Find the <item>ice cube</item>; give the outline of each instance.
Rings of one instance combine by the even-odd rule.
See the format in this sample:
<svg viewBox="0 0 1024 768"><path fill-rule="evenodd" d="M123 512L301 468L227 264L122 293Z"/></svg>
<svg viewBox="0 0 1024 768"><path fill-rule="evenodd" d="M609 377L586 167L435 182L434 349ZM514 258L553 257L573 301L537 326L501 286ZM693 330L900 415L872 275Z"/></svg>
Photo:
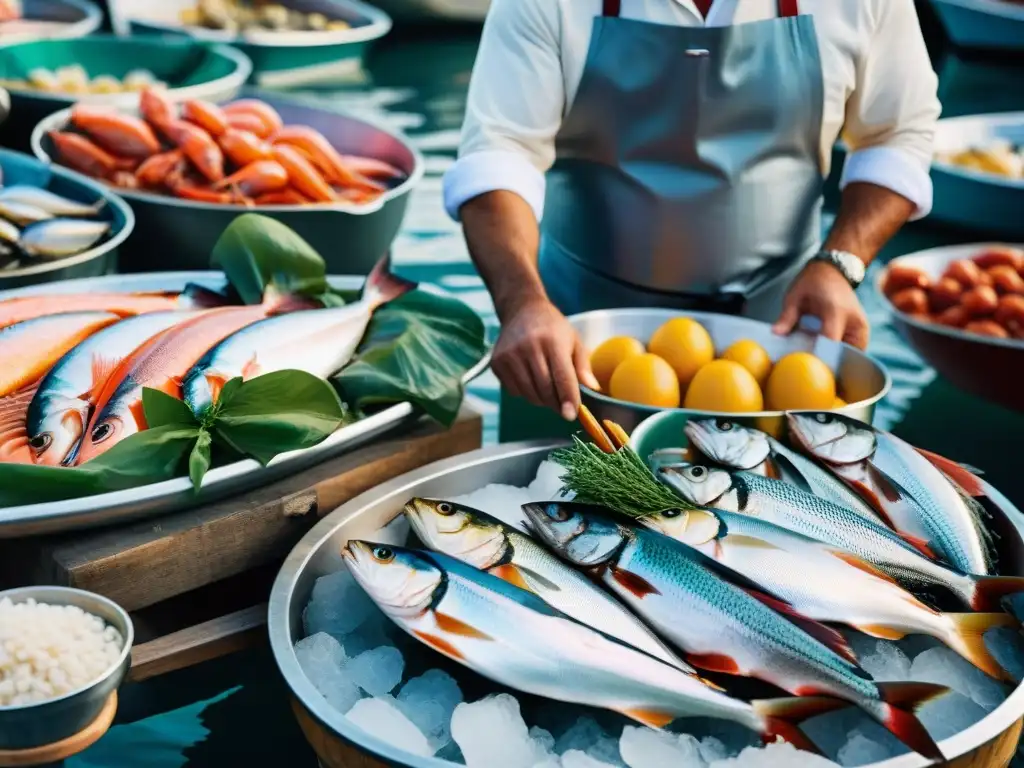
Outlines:
<svg viewBox="0 0 1024 768"><path fill-rule="evenodd" d="M863 730L855 730L850 739L839 751L837 760L842 766L857 767L883 761L892 756L886 746L868 737Z"/></svg>
<svg viewBox="0 0 1024 768"><path fill-rule="evenodd" d="M538 726L532 726L529 730L529 734L531 738L546 753L550 753L554 751L555 739L553 735L548 731Z"/></svg>
<svg viewBox="0 0 1024 768"><path fill-rule="evenodd" d="M561 755L570 750L586 751L606 735L603 729L591 716L580 716L569 729L559 736L554 746L554 751Z"/></svg>
<svg viewBox="0 0 1024 768"><path fill-rule="evenodd" d="M452 718L452 737L461 749L467 768L533 768L539 762L543 762L550 756L543 752L540 744L531 738L521 714L518 700L510 694L502 693L471 703L463 702L457 706Z"/></svg>
<svg viewBox="0 0 1024 768"><path fill-rule="evenodd" d="M1004 686L990 677L954 652L944 647L938 647L923 652L914 660L911 670L911 680L934 683L946 686L968 698L987 711L995 709L1006 697L1006 690Z"/></svg>
<svg viewBox="0 0 1024 768"><path fill-rule="evenodd" d="M709 736L702 740L699 748L702 759L709 763L727 758L729 753L724 743L715 737Z"/></svg>
<svg viewBox="0 0 1024 768"><path fill-rule="evenodd" d="M303 623L307 635L325 632L340 639L362 625L369 617L381 612L347 570L343 568L337 572L318 578L314 584L310 600L303 613Z"/></svg>
<svg viewBox="0 0 1024 768"><path fill-rule="evenodd" d="M570 750L561 756L561 764L562 768L614 768L613 764L606 763L594 758L587 754L578 750Z"/></svg>
<svg viewBox="0 0 1024 768"><path fill-rule="evenodd" d="M1024 679L1024 640L1018 630L1000 627L989 631L985 636L986 645L992 654L1013 680L1018 681Z"/></svg>
<svg viewBox="0 0 1024 768"><path fill-rule="evenodd" d="M448 744L451 738L451 717L456 707L464 698L456 681L447 673L438 669L432 669L404 684L398 695L399 705L406 714L432 741L438 749Z"/></svg>
<svg viewBox="0 0 1024 768"><path fill-rule="evenodd" d="M547 460L540 464L536 477L526 489L534 501L545 501L563 498L560 494L563 484L562 476L567 472L565 468L553 461Z"/></svg>
<svg viewBox="0 0 1024 768"><path fill-rule="evenodd" d="M352 681L368 694L372 696L381 696L390 692L401 682L404 665L404 660L400 651L392 646L382 646L362 653L348 661L344 668Z"/></svg>
<svg viewBox="0 0 1024 768"><path fill-rule="evenodd" d="M957 692L952 692L927 703L918 711L918 717L935 740L939 741L950 737L969 727L980 720L987 714L986 710L970 699Z"/></svg>
<svg viewBox="0 0 1024 768"><path fill-rule="evenodd" d="M620 740L620 750L622 758L629 768L662 768L669 765L681 768L705 768L706 764L699 752L699 746L694 738L685 733L682 739L672 734L633 726L626 726Z"/></svg>
<svg viewBox="0 0 1024 768"><path fill-rule="evenodd" d="M330 705L344 715L363 695L343 669L346 659L344 648L333 636L322 632L300 640L295 646L295 652L301 668L309 680L326 699Z"/></svg>
<svg viewBox="0 0 1024 768"><path fill-rule="evenodd" d="M348 719L367 733L400 748L409 753L420 756L432 756L435 751L424 734L402 712L396 705L396 700L390 696L364 699L357 702L347 714Z"/></svg>
<svg viewBox="0 0 1024 768"><path fill-rule="evenodd" d="M599 739L592 745L585 750L588 755L601 762L616 766L623 766L619 745L619 738L606 735Z"/></svg>
<svg viewBox="0 0 1024 768"><path fill-rule="evenodd" d="M860 666L871 675L874 680L882 682L897 681L905 681L909 679L911 667L911 661L901 649L892 643L879 640L875 642L874 649L870 652L859 656Z"/></svg>
<svg viewBox="0 0 1024 768"><path fill-rule="evenodd" d="M783 742L777 742L761 748L747 747L737 757L719 761L712 764L709 768L779 768L783 766L787 768L836 768L837 764L823 757L807 752L796 749L793 745Z"/></svg>

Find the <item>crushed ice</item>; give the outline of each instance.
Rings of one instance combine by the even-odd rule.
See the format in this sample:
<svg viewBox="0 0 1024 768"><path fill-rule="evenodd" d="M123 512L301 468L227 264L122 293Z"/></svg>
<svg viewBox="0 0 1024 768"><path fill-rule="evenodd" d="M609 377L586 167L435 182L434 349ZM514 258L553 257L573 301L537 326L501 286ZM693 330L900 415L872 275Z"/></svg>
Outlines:
<svg viewBox="0 0 1024 768"><path fill-rule="evenodd" d="M424 667L440 657L407 641L344 569L318 579L302 618L306 636L295 644L296 656L307 677L332 707L369 735L400 745L405 751L420 756L437 756L471 768L696 768L850 768L876 763L907 751L888 731L853 707L810 720L802 727L826 756L811 755L784 743L754 747L755 737L730 723L693 721L692 733L658 732L594 710L558 703L556 708L540 704L523 716L520 700L507 692L466 699L456 678L443 669ZM934 639L916 636L894 643L851 632L849 638L863 669L880 682L913 680L947 685L953 693L927 704L920 712L921 721L939 741L977 722L1005 700L1009 688L993 680ZM511 525L525 531L521 503L559 497L562 469L552 462L544 462L528 488L494 484L451 500L489 513ZM1020 639L1016 632L995 630L985 638L994 655L1015 676L1024 675Z"/></svg>

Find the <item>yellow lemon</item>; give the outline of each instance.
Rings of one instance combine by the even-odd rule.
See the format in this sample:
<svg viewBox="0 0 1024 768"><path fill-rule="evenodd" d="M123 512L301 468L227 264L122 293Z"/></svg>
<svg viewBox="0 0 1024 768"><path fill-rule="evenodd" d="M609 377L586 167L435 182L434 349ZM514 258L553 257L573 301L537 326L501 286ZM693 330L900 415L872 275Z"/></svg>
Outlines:
<svg viewBox="0 0 1024 768"><path fill-rule="evenodd" d="M722 359L729 360L739 363L751 373L759 385L763 388L771 371L772 363L767 351L755 341L749 340L740 340L729 346L721 356Z"/></svg>
<svg viewBox="0 0 1024 768"><path fill-rule="evenodd" d="M833 410L842 408L847 407L848 403L840 397L836 396L831 407Z"/></svg>
<svg viewBox="0 0 1024 768"><path fill-rule="evenodd" d="M714 345L708 332L697 322L687 317L678 317L666 322L655 331L648 344L648 352L657 355L667 361L676 373L680 386L685 390L697 372L714 358Z"/></svg>
<svg viewBox="0 0 1024 768"><path fill-rule="evenodd" d="M738 413L753 412L763 410L763 399L762 392L752 374L739 363L729 360L715 360L702 367L691 382L685 397L685 407L689 409L720 412Z"/></svg>
<svg viewBox="0 0 1024 768"><path fill-rule="evenodd" d="M603 390L607 388L615 370L624 360L644 353L645 349L642 343L633 338L624 336L616 336L603 342L592 352L590 360L592 370Z"/></svg>
<svg viewBox="0 0 1024 768"><path fill-rule="evenodd" d="M768 380L765 392L768 407L773 410L787 410L810 409L826 410L832 408L837 395L834 376L826 364L812 354L805 352L796 352L787 355L775 363Z"/></svg>
<svg viewBox="0 0 1024 768"><path fill-rule="evenodd" d="M609 386L609 393L613 398L644 405L661 408L674 408L680 405L680 389L677 377L671 366L663 359L653 354L645 353L625 359L616 369L611 378Z"/></svg>

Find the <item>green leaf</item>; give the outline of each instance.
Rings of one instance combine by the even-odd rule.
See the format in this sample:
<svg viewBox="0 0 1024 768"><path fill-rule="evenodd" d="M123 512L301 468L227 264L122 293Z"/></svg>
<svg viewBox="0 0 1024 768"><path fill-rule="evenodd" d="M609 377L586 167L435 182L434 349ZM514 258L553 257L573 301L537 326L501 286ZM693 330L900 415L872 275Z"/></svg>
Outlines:
<svg viewBox="0 0 1024 768"><path fill-rule="evenodd" d="M377 310L354 358L333 380L346 403L359 411L375 406L408 401L445 426L449 426L457 416L464 394L463 378L467 371L481 360L487 349L483 320L470 308L456 299L416 290L402 296Z"/></svg>
<svg viewBox="0 0 1024 768"><path fill-rule="evenodd" d="M247 213L236 217L220 236L211 253L211 265L222 268L230 284L246 304L257 304L262 301L267 288L272 285L282 294L296 293L308 296L317 296L327 291L326 268L323 259L305 240L283 223L259 214Z"/></svg>
<svg viewBox="0 0 1024 768"><path fill-rule="evenodd" d="M200 429L198 435L189 457L189 476L192 482L194 490L198 492L201 486L202 480L211 465L212 459L212 435L205 429Z"/></svg>
<svg viewBox="0 0 1024 768"><path fill-rule="evenodd" d="M146 421L150 428L167 425L194 425L198 423L191 409L182 401L156 389L144 387L142 394L143 407Z"/></svg>
<svg viewBox="0 0 1024 768"><path fill-rule="evenodd" d="M330 435L348 419L348 414L334 389L322 379L302 371L288 370L269 373L243 382L236 379L226 385L224 392L230 392L226 400L222 391L221 403L212 425L216 436L236 450L253 458L265 465L278 454L314 446ZM233 381L239 381L235 389L228 390Z"/></svg>

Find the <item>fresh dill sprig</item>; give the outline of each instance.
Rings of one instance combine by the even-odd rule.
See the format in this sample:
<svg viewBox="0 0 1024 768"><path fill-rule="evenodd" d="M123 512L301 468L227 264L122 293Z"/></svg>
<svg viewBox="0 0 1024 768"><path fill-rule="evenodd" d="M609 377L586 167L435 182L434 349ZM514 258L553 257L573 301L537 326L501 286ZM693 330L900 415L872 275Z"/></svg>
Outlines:
<svg viewBox="0 0 1024 768"><path fill-rule="evenodd" d="M575 436L572 445L554 452L550 458L565 469L563 491L573 491L580 502L607 506L634 518L647 516L668 509L689 509L693 507L681 499L656 478L632 448L626 446L612 453L607 453Z"/></svg>

